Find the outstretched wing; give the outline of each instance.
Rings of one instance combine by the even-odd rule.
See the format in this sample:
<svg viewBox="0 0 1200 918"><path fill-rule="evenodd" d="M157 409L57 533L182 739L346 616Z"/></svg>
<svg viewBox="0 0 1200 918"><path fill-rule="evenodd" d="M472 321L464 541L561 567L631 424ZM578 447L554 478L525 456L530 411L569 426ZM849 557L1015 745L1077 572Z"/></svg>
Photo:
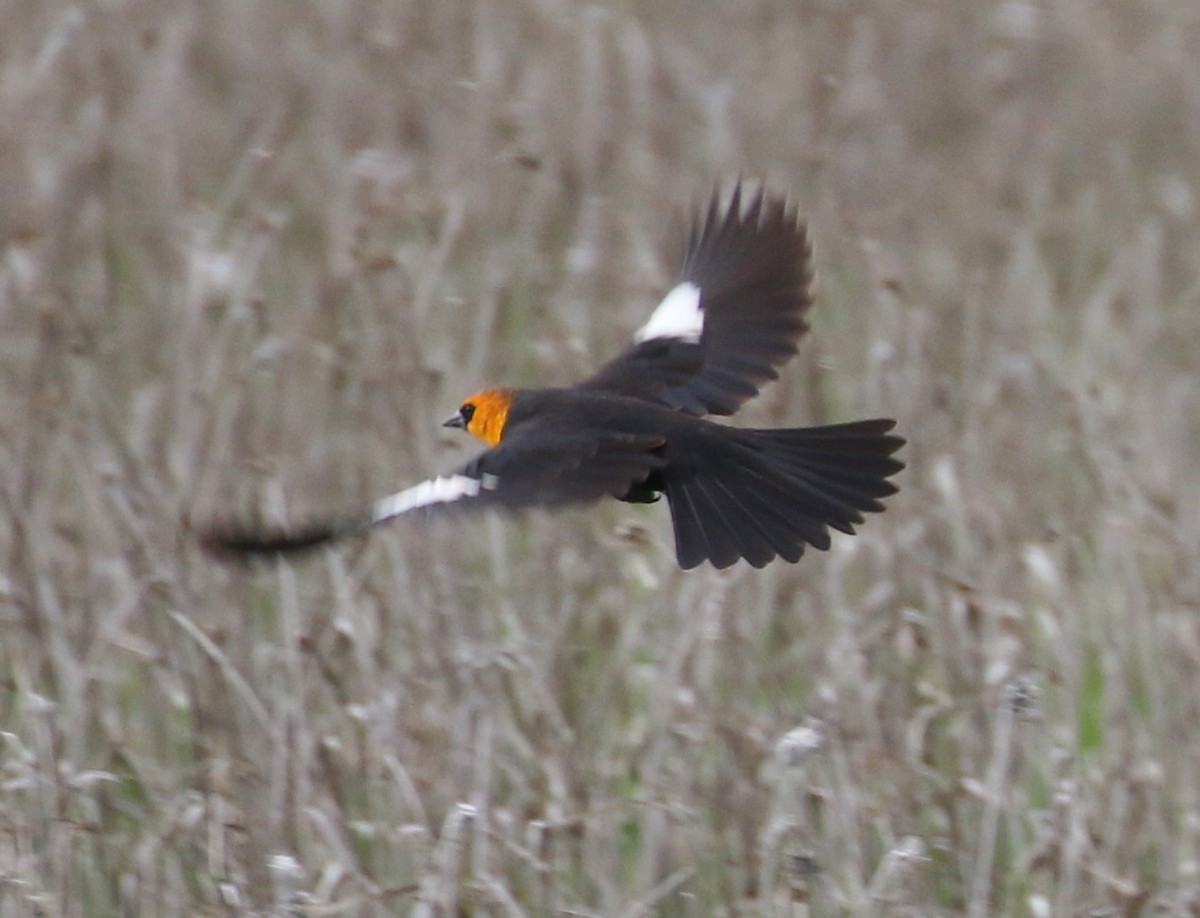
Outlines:
<svg viewBox="0 0 1200 918"><path fill-rule="evenodd" d="M661 402L694 415L731 415L763 385L778 376L777 369L797 351L797 341L809 327L804 317L811 304L811 247L805 226L782 198L758 191L744 204L740 183L723 209L716 191L704 216L694 222L678 282L636 336L634 344L581 385L587 387Z"/></svg>
<svg viewBox="0 0 1200 918"><path fill-rule="evenodd" d="M594 501L606 496L621 498L665 462L660 450L665 441L658 436L588 433L572 436L534 431L528 434L514 434L498 446L483 453L452 474L431 479L381 499L360 513L312 522L284 530L225 523L212 524L202 535L203 545L221 554L263 554L296 551L311 548L341 537L357 533L407 514L431 515L495 507L515 509L539 506L551 507Z"/></svg>

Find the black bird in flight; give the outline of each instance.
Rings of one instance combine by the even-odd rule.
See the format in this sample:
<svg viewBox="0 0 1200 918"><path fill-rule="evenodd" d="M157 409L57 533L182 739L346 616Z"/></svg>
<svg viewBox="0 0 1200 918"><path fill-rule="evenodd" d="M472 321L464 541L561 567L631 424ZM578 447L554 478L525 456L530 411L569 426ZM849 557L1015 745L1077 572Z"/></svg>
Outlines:
<svg viewBox="0 0 1200 918"><path fill-rule="evenodd" d="M889 418L792 429L739 429L706 420L705 415L731 415L796 352L811 303L811 247L806 227L784 199L762 191L744 194L740 182L724 207L718 190L693 225L677 282L624 352L579 384L564 388L492 388L471 395L444 425L467 430L490 447L457 470L379 499L360 514L282 532L217 524L202 535L207 546L225 553L271 553L305 549L410 514L434 515L486 508L556 507L610 498L647 504L665 494L672 515L678 564L687 570L707 561L722 569L743 558L757 569L777 557L796 563L808 544L823 551L830 546L829 528L852 534L866 512L883 511L882 499L898 490L888 479L905 466L892 455L904 444Z"/></svg>

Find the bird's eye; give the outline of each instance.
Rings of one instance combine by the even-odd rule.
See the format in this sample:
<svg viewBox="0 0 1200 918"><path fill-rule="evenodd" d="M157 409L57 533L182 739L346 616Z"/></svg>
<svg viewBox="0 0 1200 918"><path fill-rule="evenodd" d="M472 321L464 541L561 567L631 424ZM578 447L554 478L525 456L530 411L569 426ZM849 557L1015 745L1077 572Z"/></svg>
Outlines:
<svg viewBox="0 0 1200 918"><path fill-rule="evenodd" d="M470 423L475 412L475 404L468 402L462 405L459 410L460 415L464 423Z"/></svg>

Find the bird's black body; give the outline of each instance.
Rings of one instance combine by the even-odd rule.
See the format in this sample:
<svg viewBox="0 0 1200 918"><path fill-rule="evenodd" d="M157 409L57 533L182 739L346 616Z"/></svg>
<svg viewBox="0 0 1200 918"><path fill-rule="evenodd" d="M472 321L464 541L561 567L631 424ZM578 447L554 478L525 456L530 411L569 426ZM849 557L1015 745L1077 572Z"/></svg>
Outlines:
<svg viewBox="0 0 1200 918"><path fill-rule="evenodd" d="M824 550L831 542L826 526L851 534L864 513L884 509L878 500L896 490L886 479L899 465L890 455L903 441L887 434L892 421L869 421L823 427L784 429L735 429L657 403L578 388L520 390L513 395L503 442L478 457L463 470L470 476L492 475L510 483L502 502L518 502L528 488L528 502L549 506L593 501L605 496L642 504L666 495L674 518L679 562L686 569L706 560L722 568L742 558L759 567L777 556L795 562L808 544Z"/></svg>
<svg viewBox="0 0 1200 918"><path fill-rule="evenodd" d="M452 475L433 479L376 502L370 512L344 523L328 523L286 535L224 530L210 534L209 543L228 551L256 552L302 548L418 510L428 513L487 507L563 506L609 497L645 504L665 495L671 508L679 564L688 569L706 560L722 569L742 558L759 568L778 556L794 563L808 544L823 550L830 546L830 527L850 534L866 513L884 509L879 500L897 490L887 479L904 466L891 456L905 441L889 433L895 422L883 419L820 427L772 430L736 428L705 419L704 415L729 415L777 374L806 330L812 275L807 231L782 200L758 193L743 207L740 185L724 209L717 195L691 233L677 284L639 333L634 344L588 379L570 388L484 390L467 399L446 425L469 430L491 446Z"/></svg>

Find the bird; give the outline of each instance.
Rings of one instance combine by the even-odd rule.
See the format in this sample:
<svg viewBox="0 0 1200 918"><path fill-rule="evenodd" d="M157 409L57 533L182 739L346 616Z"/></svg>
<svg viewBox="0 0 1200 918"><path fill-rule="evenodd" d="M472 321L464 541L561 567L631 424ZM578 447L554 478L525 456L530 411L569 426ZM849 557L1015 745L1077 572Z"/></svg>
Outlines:
<svg viewBox="0 0 1200 918"><path fill-rule="evenodd" d="M905 467L894 455L905 443L888 418L784 429L736 427L712 419L731 415L779 374L779 368L797 352L813 302L813 251L808 229L786 197L760 187L752 191L740 178L727 196L717 187L693 218L676 281L625 350L575 386L548 388L489 387L467 397L443 425L477 436L488 448L455 470L405 488L346 516L332 517L287 530L212 524L203 535L205 546L224 554L245 555L293 552L311 548L410 515L429 517L485 509L555 508L610 499L650 504L665 496L672 517L676 560L685 571L706 562L722 570L741 560L758 569L776 559L797 563L808 547L827 551L833 530L849 534L899 489L889 479Z"/></svg>

